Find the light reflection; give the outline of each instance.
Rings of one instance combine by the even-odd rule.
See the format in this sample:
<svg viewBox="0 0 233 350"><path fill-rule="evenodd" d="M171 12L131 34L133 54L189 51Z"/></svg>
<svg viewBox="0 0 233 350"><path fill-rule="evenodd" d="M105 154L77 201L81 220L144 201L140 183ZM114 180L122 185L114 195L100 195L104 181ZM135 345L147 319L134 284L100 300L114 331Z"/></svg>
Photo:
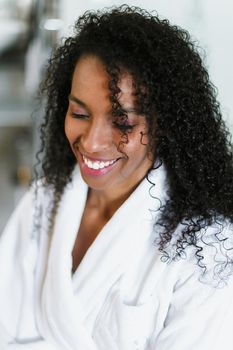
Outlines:
<svg viewBox="0 0 233 350"><path fill-rule="evenodd" d="M64 24L62 20L57 18L49 18L51 19L47 19L43 21L41 26L42 26L43 29L51 31L56 31L61 29L62 28Z"/></svg>

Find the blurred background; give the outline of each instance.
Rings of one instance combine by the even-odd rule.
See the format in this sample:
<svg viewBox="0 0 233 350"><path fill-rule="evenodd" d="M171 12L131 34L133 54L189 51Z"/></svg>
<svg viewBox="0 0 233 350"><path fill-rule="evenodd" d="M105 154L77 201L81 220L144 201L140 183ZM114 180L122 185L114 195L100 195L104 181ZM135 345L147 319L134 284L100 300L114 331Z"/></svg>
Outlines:
<svg viewBox="0 0 233 350"><path fill-rule="evenodd" d="M36 94L40 80L43 75L43 70L52 48L66 36L72 33L72 26L77 17L86 10L103 8L107 6L118 5L125 3L157 11L161 18L167 18L173 23L187 29L198 44L213 83L218 89L218 98L221 104L224 118L231 132L233 128L233 99L232 93L233 71L232 67L233 57L233 2L229 0L175 0L112 1L105 0L0 0L0 234L13 209L26 190L30 181L32 173L32 167L35 162L35 154L39 146L38 126L42 117L42 112L37 103Z"/></svg>

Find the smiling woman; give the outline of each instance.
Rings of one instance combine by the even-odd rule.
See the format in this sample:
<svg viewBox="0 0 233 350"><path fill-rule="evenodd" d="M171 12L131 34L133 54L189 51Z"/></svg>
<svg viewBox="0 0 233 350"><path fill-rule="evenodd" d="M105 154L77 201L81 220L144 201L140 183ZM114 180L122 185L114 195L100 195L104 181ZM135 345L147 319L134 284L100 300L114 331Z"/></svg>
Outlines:
<svg viewBox="0 0 233 350"><path fill-rule="evenodd" d="M49 64L42 91L47 100L44 122L41 127L42 146L39 153L43 174L37 175L35 181L8 223L0 242L0 332L5 348L19 349L112 350L231 350L233 345L231 322L233 315L233 175L232 148L221 115L215 92L200 58L187 32L141 9L124 6L102 11L85 13L76 23L74 36L70 37L54 52Z"/></svg>
<svg viewBox="0 0 233 350"><path fill-rule="evenodd" d="M96 56L85 56L79 59L73 74L69 104L65 120L65 133L79 165L81 175L89 188L89 193L73 252L73 272L77 267L85 253L100 231L113 214L138 185L148 172L153 163L149 157L147 144L141 143L141 135L146 133L147 123L144 116L137 115L134 109L134 99L132 77L128 74L122 75L119 84L120 93L119 102L121 109L113 118L108 83L110 78L101 60ZM126 141L122 140L122 135L126 135ZM90 224L90 216L92 218L94 225ZM95 213L94 221L92 213Z"/></svg>
<svg viewBox="0 0 233 350"><path fill-rule="evenodd" d="M112 108L110 100L110 92L108 87L109 77L103 64L99 58L95 56L86 56L79 60L75 69L72 81L71 92L69 106L66 116L65 123L65 133L76 158L79 164L81 173L84 180L88 185L92 189L98 190L98 197L101 189L103 196L107 197L109 202L107 206L110 207L113 199L118 200L121 205L121 197L126 198L144 177L152 166L152 162L148 155L148 149L147 145L141 142L141 135L146 133L146 121L144 116L137 115L134 111L134 99L132 79L129 74L122 75L119 85L120 92L119 101L121 109L113 118L112 113ZM121 140L124 134L127 140Z"/></svg>

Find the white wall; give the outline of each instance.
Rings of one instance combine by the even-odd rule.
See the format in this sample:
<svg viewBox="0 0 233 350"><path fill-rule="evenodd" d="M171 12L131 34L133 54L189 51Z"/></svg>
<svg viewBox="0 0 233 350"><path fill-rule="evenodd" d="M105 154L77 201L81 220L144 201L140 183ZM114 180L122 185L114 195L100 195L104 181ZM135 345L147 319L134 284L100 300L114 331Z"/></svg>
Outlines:
<svg viewBox="0 0 233 350"><path fill-rule="evenodd" d="M122 4L126 2L130 5L140 6L149 10L156 10L161 17L167 18L174 24L176 24L188 30L194 39L198 41L200 46L204 49L206 54L205 63L209 71L210 76L213 83L218 89L218 99L221 104L223 115L233 133L233 90L232 86L233 82L233 70L232 66L233 58L233 1L231 0L193 0L135 0L131 1L91 0L80 1L74 0L61 0L61 16L64 21L64 28L60 35L67 35L72 32L72 25L79 15L87 10L94 9L99 9L107 6L118 5Z"/></svg>

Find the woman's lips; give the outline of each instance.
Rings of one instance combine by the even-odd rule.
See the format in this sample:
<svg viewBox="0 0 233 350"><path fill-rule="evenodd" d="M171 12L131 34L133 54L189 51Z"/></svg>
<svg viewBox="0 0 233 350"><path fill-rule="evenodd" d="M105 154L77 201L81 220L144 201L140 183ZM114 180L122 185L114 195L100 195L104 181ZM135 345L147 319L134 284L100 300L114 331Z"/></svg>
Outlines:
<svg viewBox="0 0 233 350"><path fill-rule="evenodd" d="M83 160L86 166L89 168L97 170L105 168L113 164L117 161L117 159L109 160L94 160L87 157L83 155L82 156Z"/></svg>
<svg viewBox="0 0 233 350"><path fill-rule="evenodd" d="M83 172L88 175L96 176L103 175L111 171L114 166L114 165L120 158L113 159L109 160L95 159L87 157L82 154L81 155L82 161L80 165Z"/></svg>

